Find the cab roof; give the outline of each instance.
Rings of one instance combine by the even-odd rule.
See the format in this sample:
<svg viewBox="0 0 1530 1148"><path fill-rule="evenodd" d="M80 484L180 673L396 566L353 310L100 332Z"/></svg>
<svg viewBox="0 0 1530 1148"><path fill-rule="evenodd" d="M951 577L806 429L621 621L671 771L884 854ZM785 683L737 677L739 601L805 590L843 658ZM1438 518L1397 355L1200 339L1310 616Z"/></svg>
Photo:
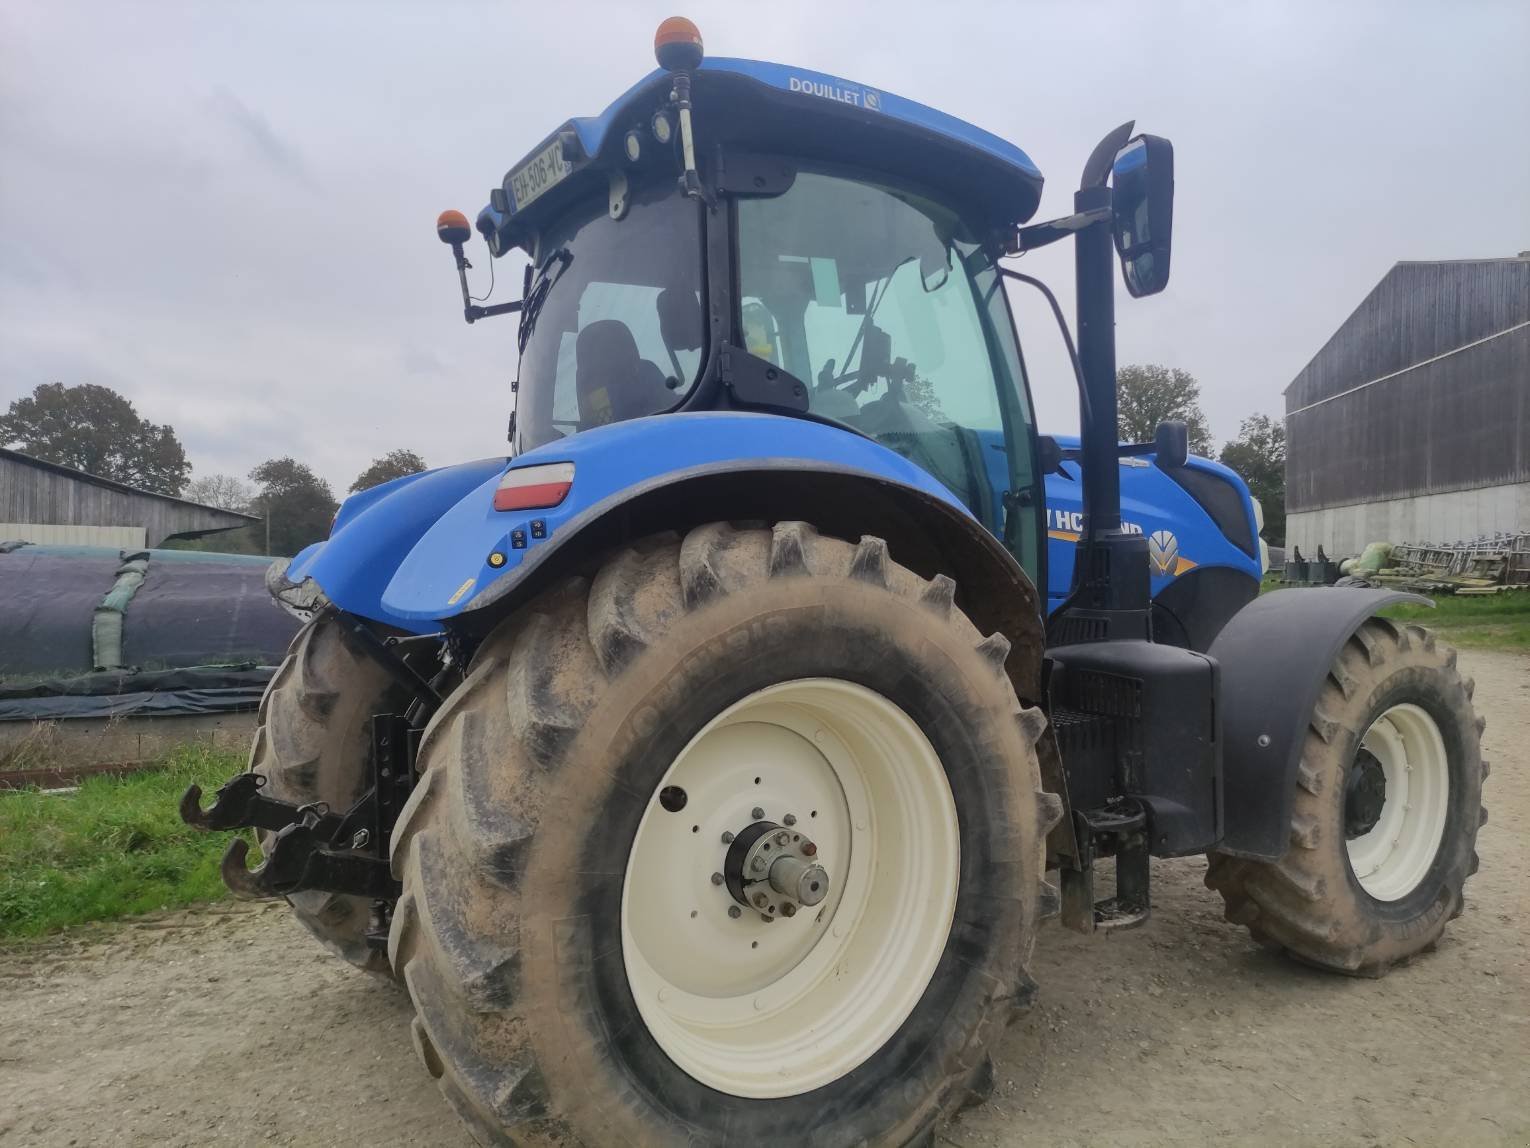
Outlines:
<svg viewBox="0 0 1530 1148"><path fill-rule="evenodd" d="M1044 177L1024 151L998 136L918 102L831 75L777 63L731 58L706 58L694 76L692 102L699 161L704 167L713 148L722 145L810 160L817 159L913 179L976 209L995 226L1019 224L1030 218L1039 202ZM670 82L667 72L655 69L598 115L568 120L510 171L514 172L561 139L570 170L562 188L522 207L516 204L509 173L476 224L497 254L519 244L572 196L588 192L591 180L574 178L587 168L617 163L627 130L636 127L645 131L653 113L667 104Z"/></svg>

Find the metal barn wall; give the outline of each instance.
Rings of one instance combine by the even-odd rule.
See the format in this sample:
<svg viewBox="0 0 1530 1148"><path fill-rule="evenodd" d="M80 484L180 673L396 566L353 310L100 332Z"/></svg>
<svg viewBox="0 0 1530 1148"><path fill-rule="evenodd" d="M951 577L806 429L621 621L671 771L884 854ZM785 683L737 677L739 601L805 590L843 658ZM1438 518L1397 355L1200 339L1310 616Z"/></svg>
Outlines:
<svg viewBox="0 0 1530 1148"><path fill-rule="evenodd" d="M1454 490L1506 485L1530 480L1530 326L1523 326L1320 404L1287 414L1287 514L1306 510Z"/></svg>
<svg viewBox="0 0 1530 1148"><path fill-rule="evenodd" d="M0 450L0 522L63 526L98 526L141 527L144 531L144 545L155 547L171 536L204 533L242 526L259 519L147 492L5 450Z"/></svg>
<svg viewBox="0 0 1530 1148"><path fill-rule="evenodd" d="M1402 263L1393 268L1287 389L1287 514L1459 490L1505 486L1530 481L1530 258L1436 263Z"/></svg>

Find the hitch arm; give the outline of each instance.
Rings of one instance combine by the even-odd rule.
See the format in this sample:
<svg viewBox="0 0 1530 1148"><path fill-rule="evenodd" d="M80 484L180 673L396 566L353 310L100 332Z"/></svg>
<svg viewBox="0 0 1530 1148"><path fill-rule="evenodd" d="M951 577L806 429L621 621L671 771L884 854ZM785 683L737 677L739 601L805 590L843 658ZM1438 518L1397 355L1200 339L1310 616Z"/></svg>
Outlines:
<svg viewBox="0 0 1530 1148"><path fill-rule="evenodd" d="M264 775L246 771L233 777L218 790L212 805L205 810L201 808L202 789L192 783L181 797L179 809L182 820L192 827L206 831L228 830L249 827L278 831L299 820L307 808L264 796L260 792L267 780ZM331 831L340 824L342 819L325 811L319 815L318 824Z"/></svg>
<svg viewBox="0 0 1530 1148"><path fill-rule="evenodd" d="M236 895L250 900L278 896L307 889L319 889L376 899L396 899L400 891L386 860L357 853L338 853L325 848L314 828L312 813L301 822L290 824L277 833L263 862L251 870L246 863L250 843L242 837L231 841L219 867L225 883Z"/></svg>

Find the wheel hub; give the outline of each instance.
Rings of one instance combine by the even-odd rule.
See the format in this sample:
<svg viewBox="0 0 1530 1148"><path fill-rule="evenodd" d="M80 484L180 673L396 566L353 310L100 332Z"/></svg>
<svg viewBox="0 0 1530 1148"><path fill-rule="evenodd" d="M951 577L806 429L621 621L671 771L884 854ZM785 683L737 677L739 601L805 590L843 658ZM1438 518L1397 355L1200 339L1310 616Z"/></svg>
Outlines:
<svg viewBox="0 0 1530 1148"><path fill-rule="evenodd" d="M1386 776L1381 762L1369 750L1362 748L1357 755L1346 782L1345 808L1345 839L1352 840L1370 832L1379 821L1386 801Z"/></svg>
<svg viewBox="0 0 1530 1148"><path fill-rule="evenodd" d="M829 874L815 859L818 853L817 844L794 827L797 818L788 812L784 825L766 820L755 820L737 834L723 834L728 846L722 870L726 890L738 904L755 911L767 923L780 917L793 918L799 909L818 905L828 897L830 890Z"/></svg>

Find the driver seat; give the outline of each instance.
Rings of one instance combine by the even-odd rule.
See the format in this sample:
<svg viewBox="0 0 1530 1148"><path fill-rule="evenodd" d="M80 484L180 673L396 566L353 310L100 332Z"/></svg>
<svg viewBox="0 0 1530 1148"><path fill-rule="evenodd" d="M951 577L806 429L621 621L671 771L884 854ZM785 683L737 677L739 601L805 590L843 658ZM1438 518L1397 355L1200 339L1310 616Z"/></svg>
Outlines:
<svg viewBox="0 0 1530 1148"><path fill-rule="evenodd" d="M665 385L664 374L657 365L641 357L636 341L629 328L617 319L593 321L578 332L575 347L575 379L580 427L584 429L639 417L666 409L673 403L673 396Z"/></svg>

